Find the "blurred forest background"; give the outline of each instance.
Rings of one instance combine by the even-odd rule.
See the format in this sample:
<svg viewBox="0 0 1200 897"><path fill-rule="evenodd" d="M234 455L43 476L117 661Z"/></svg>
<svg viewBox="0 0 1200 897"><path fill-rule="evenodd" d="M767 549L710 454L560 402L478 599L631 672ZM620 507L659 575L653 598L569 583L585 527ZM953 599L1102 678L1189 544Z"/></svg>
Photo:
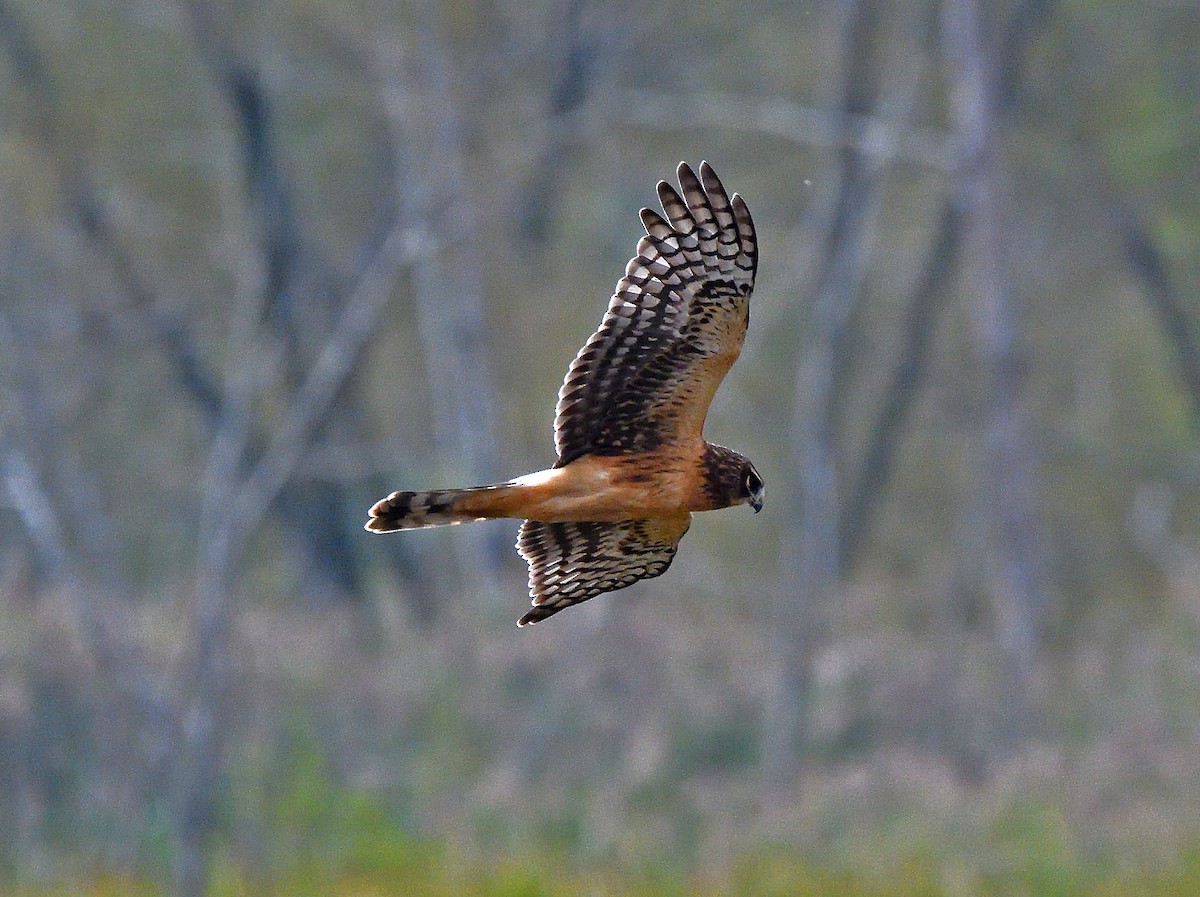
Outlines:
<svg viewBox="0 0 1200 897"><path fill-rule="evenodd" d="M0 0L0 890L14 893L679 894L1183 894L1200 890L1200 17L1191 0L861 0L674 4L604 0L360 1ZM520 631L513 624L527 603L514 521L379 538L362 531L366 507L390 490L495 481L550 465L552 405L567 364L594 327L640 232L636 214L680 160L706 160L749 202L762 254L747 348L714 402L707 434L752 456L769 485L764 514L738 509L698 517L670 573Z"/></svg>

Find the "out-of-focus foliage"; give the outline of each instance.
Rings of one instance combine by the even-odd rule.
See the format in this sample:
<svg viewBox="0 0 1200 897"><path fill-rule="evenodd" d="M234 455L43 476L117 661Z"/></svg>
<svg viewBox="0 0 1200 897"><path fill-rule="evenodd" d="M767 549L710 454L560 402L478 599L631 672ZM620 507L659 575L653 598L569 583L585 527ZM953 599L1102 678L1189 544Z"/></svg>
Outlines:
<svg viewBox="0 0 1200 897"><path fill-rule="evenodd" d="M1191 4L948 0L671 4L603 0L207 3L202 0L0 0L0 888L4 893L153 894L309 894L1177 894L1200 876L1200 479L1198 472L1200 220L1200 17ZM364 508L387 491L505 478L552 463L551 412L563 371L594 326L639 233L635 214L680 159L704 159L750 202L763 245L748 345L712 406L708 435L751 456L768 481L767 510L699 516L667 575L518 632L525 587L510 522L376 538L361 531Z"/></svg>

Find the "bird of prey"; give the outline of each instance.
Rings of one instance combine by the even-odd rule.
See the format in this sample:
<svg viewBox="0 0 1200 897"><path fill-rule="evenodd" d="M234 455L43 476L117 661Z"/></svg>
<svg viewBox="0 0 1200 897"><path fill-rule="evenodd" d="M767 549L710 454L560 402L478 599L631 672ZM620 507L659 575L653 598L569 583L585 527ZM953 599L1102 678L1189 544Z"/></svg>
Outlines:
<svg viewBox="0 0 1200 897"><path fill-rule="evenodd" d="M523 518L516 547L528 564L531 607L517 625L534 624L569 606L667 571L694 512L747 504L761 511L765 486L755 467L743 454L705 441L702 429L713 394L743 348L757 263L756 235L750 212L738 193L730 197L706 161L697 173L684 162L678 168L679 191L663 180L656 188L665 216L645 207L640 214L645 230L598 327L571 364L558 396L554 429L558 459L553 467L498 484L462 489L393 493L370 508L366 529L380 533L497 518Z"/></svg>

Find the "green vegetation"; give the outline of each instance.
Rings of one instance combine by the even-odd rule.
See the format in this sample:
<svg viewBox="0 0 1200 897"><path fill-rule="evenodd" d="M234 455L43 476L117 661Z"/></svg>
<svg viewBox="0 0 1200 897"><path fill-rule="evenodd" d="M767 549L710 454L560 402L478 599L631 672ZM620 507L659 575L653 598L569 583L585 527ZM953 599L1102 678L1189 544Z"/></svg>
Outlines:
<svg viewBox="0 0 1200 897"><path fill-rule="evenodd" d="M861 864L834 867L818 859L801 857L789 846L765 847L732 858L727 865L696 871L667 871L584 862L557 849L534 849L482 859L444 841L419 841L386 820L386 814L363 799L345 795L347 805L340 817L336 851L324 843L310 855L293 855L287 862L269 870L254 869L234 858L236 851L221 849L213 865L208 897L581 897L717 897L741 895L760 897L1186 897L1200 893L1200 850L1193 850L1180 860L1153 870L1115 872L1083 863L1060 843L1042 841L1045 834L1038 826L1007 832L1001 870L972 869L925 851L908 856L889 869L877 868L865 855ZM171 891L161 883L142 877L95 872L51 884L0 888L5 897L163 897Z"/></svg>

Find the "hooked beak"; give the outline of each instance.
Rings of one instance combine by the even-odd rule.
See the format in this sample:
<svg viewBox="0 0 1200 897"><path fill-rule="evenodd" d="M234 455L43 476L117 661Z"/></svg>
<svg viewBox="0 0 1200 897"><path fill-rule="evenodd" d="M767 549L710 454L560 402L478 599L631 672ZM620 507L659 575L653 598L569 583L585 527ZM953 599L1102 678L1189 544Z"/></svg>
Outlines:
<svg viewBox="0 0 1200 897"><path fill-rule="evenodd" d="M765 492L765 488L761 488L755 492L751 493L750 500L750 504L756 514L763 509L763 503Z"/></svg>

